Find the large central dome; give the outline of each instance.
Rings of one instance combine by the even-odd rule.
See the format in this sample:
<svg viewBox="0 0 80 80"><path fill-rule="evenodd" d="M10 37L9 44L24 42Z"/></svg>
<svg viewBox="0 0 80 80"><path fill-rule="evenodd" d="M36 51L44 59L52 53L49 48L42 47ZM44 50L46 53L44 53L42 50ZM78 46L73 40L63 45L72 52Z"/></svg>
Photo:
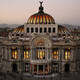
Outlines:
<svg viewBox="0 0 80 80"><path fill-rule="evenodd" d="M44 13L43 9L44 9L42 6L42 2L40 2L39 12L31 16L30 17L27 22L29 24L55 24L55 22L53 18L53 17L48 14Z"/></svg>

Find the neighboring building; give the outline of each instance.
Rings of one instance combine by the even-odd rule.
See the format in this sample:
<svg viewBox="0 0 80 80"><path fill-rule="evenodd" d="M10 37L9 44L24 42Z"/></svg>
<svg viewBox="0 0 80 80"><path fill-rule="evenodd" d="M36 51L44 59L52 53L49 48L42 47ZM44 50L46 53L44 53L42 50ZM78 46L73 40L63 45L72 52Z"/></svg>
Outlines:
<svg viewBox="0 0 80 80"><path fill-rule="evenodd" d="M66 27L56 24L54 18L48 14L44 13L44 9L42 5L42 2L40 2L39 12L29 17L28 22L23 25L20 26L13 31L14 32L9 33L9 39L1 40L0 43L0 49L1 63L0 67L2 71L7 72L17 72L22 73L26 75L29 74L34 76L35 75L50 75L58 73L71 72L78 72L80 69L80 42L79 38L75 39L73 38L74 34L73 36Z"/></svg>

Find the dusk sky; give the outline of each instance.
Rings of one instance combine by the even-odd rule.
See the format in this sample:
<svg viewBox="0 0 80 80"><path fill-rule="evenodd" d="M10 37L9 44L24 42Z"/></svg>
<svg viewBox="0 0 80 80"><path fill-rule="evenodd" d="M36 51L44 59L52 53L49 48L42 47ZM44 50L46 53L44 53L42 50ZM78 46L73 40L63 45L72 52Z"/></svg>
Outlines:
<svg viewBox="0 0 80 80"><path fill-rule="evenodd" d="M43 1L43 3L44 11L49 14L52 15L55 20L56 23L63 24L67 24L80 25L80 0L0 0L0 24L4 23L9 24L24 24L30 16L31 15L37 12L38 12L38 8L40 4L39 5L39 1Z"/></svg>

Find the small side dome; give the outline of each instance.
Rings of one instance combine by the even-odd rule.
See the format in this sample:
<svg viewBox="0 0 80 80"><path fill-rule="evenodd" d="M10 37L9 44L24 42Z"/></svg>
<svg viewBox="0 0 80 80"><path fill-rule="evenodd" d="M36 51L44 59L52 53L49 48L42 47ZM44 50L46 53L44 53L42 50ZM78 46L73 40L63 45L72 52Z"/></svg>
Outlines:
<svg viewBox="0 0 80 80"><path fill-rule="evenodd" d="M44 13L43 9L44 11L44 9L42 5L43 2L40 2L39 12L31 16L30 17L27 22L29 24L55 24L55 21L53 17L48 14Z"/></svg>
<svg viewBox="0 0 80 80"><path fill-rule="evenodd" d="M13 32L14 33L21 34L19 33L24 33L24 25L20 25L22 26L18 26Z"/></svg>
<svg viewBox="0 0 80 80"><path fill-rule="evenodd" d="M62 25L58 25L58 33L69 33L69 31L66 27Z"/></svg>

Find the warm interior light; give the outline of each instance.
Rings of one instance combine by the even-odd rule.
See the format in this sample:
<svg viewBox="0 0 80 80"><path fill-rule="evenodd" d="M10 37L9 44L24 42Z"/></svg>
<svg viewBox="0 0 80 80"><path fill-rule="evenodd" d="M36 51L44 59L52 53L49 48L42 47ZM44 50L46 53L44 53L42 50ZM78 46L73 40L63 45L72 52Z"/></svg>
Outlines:
<svg viewBox="0 0 80 80"><path fill-rule="evenodd" d="M71 55L71 51L69 47L68 49L65 49L65 58L66 60L70 59Z"/></svg>
<svg viewBox="0 0 80 80"><path fill-rule="evenodd" d="M29 50L27 49L25 49L24 54L24 59L29 59L30 58L29 54Z"/></svg>
<svg viewBox="0 0 80 80"><path fill-rule="evenodd" d="M12 56L13 59L17 59L18 57L18 53L17 49L13 49L11 50Z"/></svg>
<svg viewBox="0 0 80 80"><path fill-rule="evenodd" d="M54 49L53 52L53 57L52 55L53 59L58 59L58 49Z"/></svg>
<svg viewBox="0 0 80 80"><path fill-rule="evenodd" d="M44 59L45 57L45 51L38 51L37 54L37 58L40 59Z"/></svg>

